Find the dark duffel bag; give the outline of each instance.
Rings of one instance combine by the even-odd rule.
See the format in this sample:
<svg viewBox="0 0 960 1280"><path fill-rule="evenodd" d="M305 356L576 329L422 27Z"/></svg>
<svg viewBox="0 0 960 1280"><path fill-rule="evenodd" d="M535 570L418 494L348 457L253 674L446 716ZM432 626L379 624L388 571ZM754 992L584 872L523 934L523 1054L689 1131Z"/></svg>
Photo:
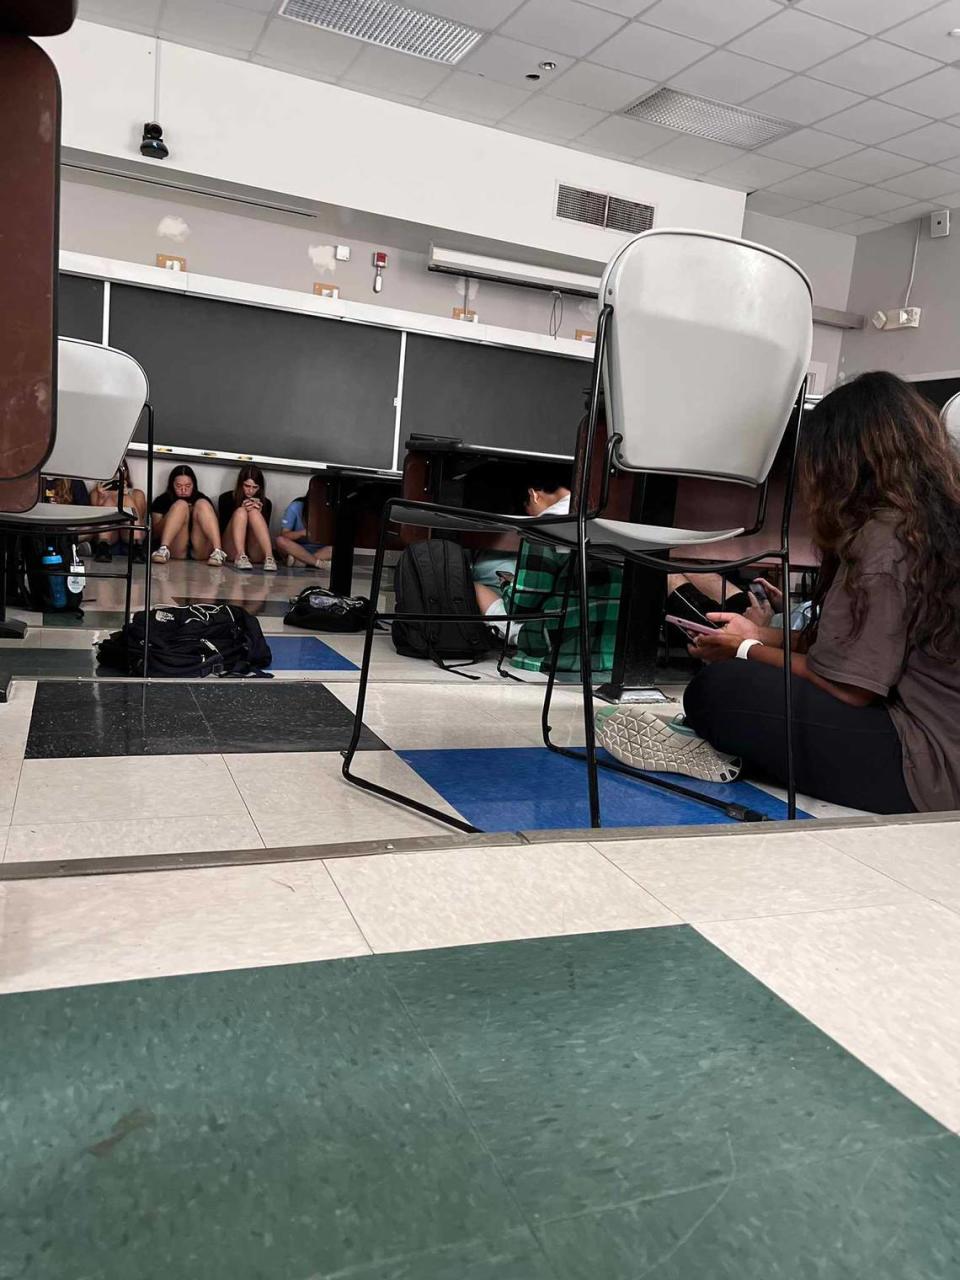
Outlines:
<svg viewBox="0 0 960 1280"><path fill-rule="evenodd" d="M363 630L366 626L370 615L370 601L364 597L346 597L338 595L322 587L310 586L301 591L297 597L291 599L291 607L283 619L285 625L326 632L355 632Z"/></svg>
<svg viewBox="0 0 960 1280"><path fill-rule="evenodd" d="M272 656L257 619L239 607L228 605L192 605L188 606L162 606L151 610L150 632L149 675L153 677L201 678L206 676L245 675L271 665ZM145 612L140 610L123 629L111 634L98 645L99 665L128 674L142 675L144 670Z"/></svg>

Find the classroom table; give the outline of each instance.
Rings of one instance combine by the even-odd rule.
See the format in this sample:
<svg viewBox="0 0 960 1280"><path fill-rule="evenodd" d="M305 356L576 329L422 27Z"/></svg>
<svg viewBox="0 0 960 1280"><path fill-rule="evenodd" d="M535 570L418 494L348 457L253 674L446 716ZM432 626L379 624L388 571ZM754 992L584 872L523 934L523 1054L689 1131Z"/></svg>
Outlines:
<svg viewBox="0 0 960 1280"><path fill-rule="evenodd" d="M330 590L345 597L351 595L355 547L373 548L377 546L382 511L387 500L400 494L402 473L390 470L330 465L311 478L307 508L307 532L309 541L332 546Z"/></svg>

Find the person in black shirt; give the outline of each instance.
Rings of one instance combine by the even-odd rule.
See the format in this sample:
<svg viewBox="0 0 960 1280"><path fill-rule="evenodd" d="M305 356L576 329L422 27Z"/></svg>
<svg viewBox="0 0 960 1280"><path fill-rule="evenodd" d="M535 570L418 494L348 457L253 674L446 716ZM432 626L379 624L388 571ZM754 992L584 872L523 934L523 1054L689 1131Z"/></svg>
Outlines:
<svg viewBox="0 0 960 1280"><path fill-rule="evenodd" d="M265 495L265 484L262 471L256 466L248 464L239 470L234 490L223 493L219 499L219 516L227 552L237 570L250 570L254 563L262 564L265 572L274 572L278 569L274 556L269 526L273 505Z"/></svg>
<svg viewBox="0 0 960 1280"><path fill-rule="evenodd" d="M161 543L152 556L154 563L166 563L171 559L184 560L191 549L195 560L204 559L213 567L220 567L228 557L222 548L220 530L212 503L199 489L195 473L189 465L179 465L170 472L166 490L155 498L151 507L154 537Z"/></svg>

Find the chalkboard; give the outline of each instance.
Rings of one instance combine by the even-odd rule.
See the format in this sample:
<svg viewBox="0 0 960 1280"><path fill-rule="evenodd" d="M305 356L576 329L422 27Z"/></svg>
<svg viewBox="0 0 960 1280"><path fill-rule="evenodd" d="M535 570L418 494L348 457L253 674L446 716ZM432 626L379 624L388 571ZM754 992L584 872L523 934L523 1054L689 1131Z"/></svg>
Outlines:
<svg viewBox="0 0 960 1280"><path fill-rule="evenodd" d="M199 449L382 468L392 464L400 338L398 331L242 304L210 300L116 284L111 289L110 343L134 356L146 370L156 417L156 443Z"/></svg>
<svg viewBox="0 0 960 1280"><path fill-rule="evenodd" d="M59 278L58 293L58 332L60 336L82 339L98 343L102 341L103 281L83 277L60 274Z"/></svg>
<svg viewBox="0 0 960 1280"><path fill-rule="evenodd" d="M535 452L570 455L574 454L578 424L583 414L592 367L589 361L471 342L409 334L406 348L401 426L403 438L413 433L460 437L465 443Z"/></svg>
<svg viewBox="0 0 960 1280"><path fill-rule="evenodd" d="M911 383L912 387L931 402L939 411L960 389L960 377L915 381Z"/></svg>

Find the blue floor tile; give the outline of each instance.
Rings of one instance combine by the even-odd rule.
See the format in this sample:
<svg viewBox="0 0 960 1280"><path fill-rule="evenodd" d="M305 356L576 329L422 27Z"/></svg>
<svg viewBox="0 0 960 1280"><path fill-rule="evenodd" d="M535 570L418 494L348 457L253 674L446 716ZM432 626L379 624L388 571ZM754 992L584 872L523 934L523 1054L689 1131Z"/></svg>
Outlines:
<svg viewBox="0 0 960 1280"><path fill-rule="evenodd" d="M471 823L484 831L506 831L528 829L576 829L590 826L584 765L541 748L491 748L487 749L412 750L396 752ZM735 822L718 810L656 789L637 780L602 771L601 776L601 805L603 826L680 826ZM777 820L786 818L786 805L748 783L710 784L666 774L668 779L715 797L743 804Z"/></svg>
<svg viewBox="0 0 960 1280"><path fill-rule="evenodd" d="M272 670L358 670L357 666L315 636L277 636L271 635L266 637L273 655Z"/></svg>

